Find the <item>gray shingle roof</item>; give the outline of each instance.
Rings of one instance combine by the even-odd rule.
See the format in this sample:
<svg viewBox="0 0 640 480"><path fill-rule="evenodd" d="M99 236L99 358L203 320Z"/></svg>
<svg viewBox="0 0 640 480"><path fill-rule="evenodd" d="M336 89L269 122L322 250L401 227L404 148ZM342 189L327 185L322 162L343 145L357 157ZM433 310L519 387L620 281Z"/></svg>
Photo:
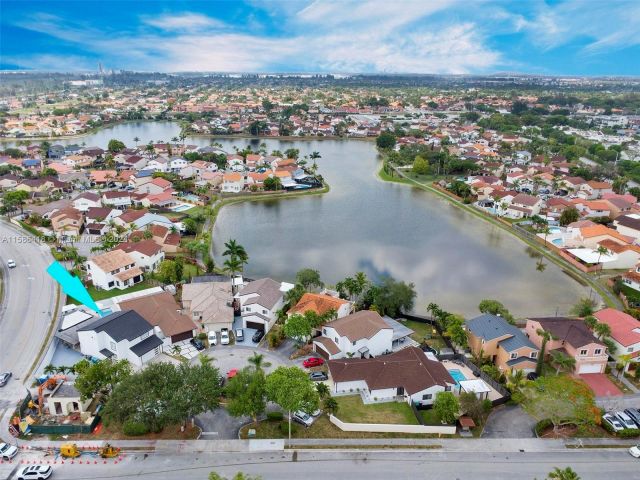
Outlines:
<svg viewBox="0 0 640 480"><path fill-rule="evenodd" d="M476 336L488 341L507 335L511 336L510 337L498 343L507 351L512 351L525 346L535 349L538 349L526 336L521 330L507 322L504 318L489 314L484 314L466 321L467 329Z"/></svg>
<svg viewBox="0 0 640 480"><path fill-rule="evenodd" d="M115 312L99 319L78 330L79 331L94 331L99 332L103 331L117 342L125 339L132 340L153 329L152 325L135 311L131 310L125 310L123 311Z"/></svg>
<svg viewBox="0 0 640 480"><path fill-rule="evenodd" d="M159 346L163 343L161 339L155 335L152 335L130 348L133 353L139 357L141 357L145 354Z"/></svg>
<svg viewBox="0 0 640 480"><path fill-rule="evenodd" d="M244 302L244 305L257 304L270 309L283 297L283 293L280 290L281 284L269 278L265 278L248 283L240 292L239 295L244 296L252 294L256 294L259 295Z"/></svg>

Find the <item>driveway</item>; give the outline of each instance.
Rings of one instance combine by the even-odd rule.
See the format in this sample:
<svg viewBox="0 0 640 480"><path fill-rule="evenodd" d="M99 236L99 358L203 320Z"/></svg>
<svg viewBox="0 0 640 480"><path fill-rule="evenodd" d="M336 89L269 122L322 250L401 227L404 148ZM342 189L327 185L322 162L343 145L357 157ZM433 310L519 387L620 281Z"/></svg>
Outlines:
<svg viewBox="0 0 640 480"><path fill-rule="evenodd" d="M489 417L482 435L483 438L531 438L535 436L533 429L536 423L535 419L530 416L518 405L504 405L495 408Z"/></svg>
<svg viewBox="0 0 640 480"><path fill-rule="evenodd" d="M593 374L585 374L579 375L579 378L583 380L593 391L596 397L601 397L622 396L623 394L620 390L605 374L599 373L595 373Z"/></svg>

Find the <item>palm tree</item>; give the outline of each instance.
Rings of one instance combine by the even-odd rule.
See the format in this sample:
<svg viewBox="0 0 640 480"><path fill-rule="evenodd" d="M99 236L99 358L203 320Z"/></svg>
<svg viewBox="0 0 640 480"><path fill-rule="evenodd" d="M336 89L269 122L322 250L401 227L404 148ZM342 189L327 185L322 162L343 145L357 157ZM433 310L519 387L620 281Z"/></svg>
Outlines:
<svg viewBox="0 0 640 480"><path fill-rule="evenodd" d="M224 244L226 250L223 252L223 256L236 257L245 263L248 259L248 256L243 246L237 243L236 239L232 239Z"/></svg>
<svg viewBox="0 0 640 480"><path fill-rule="evenodd" d="M603 265L601 264L600 263L601 258L601 257L604 253L605 255L608 254L608 249L605 247L601 245L599 245L596 251L598 254L598 259L597 263L600 264L600 275L601 275L602 269L603 269Z"/></svg>
<svg viewBox="0 0 640 480"><path fill-rule="evenodd" d="M547 341L558 339L552 334L542 329L537 329L536 332L542 339L542 342L537 362L536 369L535 373L539 376L541 375L544 359Z"/></svg>
<svg viewBox="0 0 640 480"><path fill-rule="evenodd" d="M560 370L569 371L573 370L575 366L576 362L575 358L565 354L560 351L556 350L551 352L552 362L556 367L556 375L559 375Z"/></svg>
<svg viewBox="0 0 640 480"><path fill-rule="evenodd" d="M232 256L223 263L224 268L227 272L231 273L234 278L237 272L241 272L243 268L243 263L238 257Z"/></svg>
<svg viewBox="0 0 640 480"><path fill-rule="evenodd" d="M560 469L559 467L555 467L553 471L549 473L547 478L550 480L581 480L577 473L570 468L569 466L564 469Z"/></svg>
<svg viewBox="0 0 640 480"><path fill-rule="evenodd" d="M598 321L596 318L596 317L590 315L584 318L584 322L587 327L592 330L594 330L595 326L597 325Z"/></svg>
<svg viewBox="0 0 640 480"><path fill-rule="evenodd" d="M594 327L594 331L599 339L601 340L611 335L611 328L608 324L604 323L597 323Z"/></svg>
<svg viewBox="0 0 640 480"><path fill-rule="evenodd" d="M519 391L521 387L525 380L524 371L520 369L518 370L512 370L512 374L509 378L509 381L512 392Z"/></svg>
<svg viewBox="0 0 640 480"><path fill-rule="evenodd" d="M327 398L330 394L330 390L328 386L324 383L320 382L316 384L316 388L317 392L321 399Z"/></svg>
<svg viewBox="0 0 640 480"><path fill-rule="evenodd" d="M328 397L324 399L323 404L324 410L328 413L332 415L336 414L339 408L339 405L335 398L331 397Z"/></svg>
<svg viewBox="0 0 640 480"><path fill-rule="evenodd" d="M136 137L133 138L134 141L136 146L137 147L140 140L140 138L136 136Z"/></svg>
<svg viewBox="0 0 640 480"><path fill-rule="evenodd" d="M262 371L262 367L263 367L265 363L264 360L264 355L256 352L255 351L252 357L248 358L248 362L253 365L256 371Z"/></svg>
<svg viewBox="0 0 640 480"><path fill-rule="evenodd" d="M44 368L43 373L46 375L51 375L55 373L56 371L56 367L55 367L51 364L49 364Z"/></svg>

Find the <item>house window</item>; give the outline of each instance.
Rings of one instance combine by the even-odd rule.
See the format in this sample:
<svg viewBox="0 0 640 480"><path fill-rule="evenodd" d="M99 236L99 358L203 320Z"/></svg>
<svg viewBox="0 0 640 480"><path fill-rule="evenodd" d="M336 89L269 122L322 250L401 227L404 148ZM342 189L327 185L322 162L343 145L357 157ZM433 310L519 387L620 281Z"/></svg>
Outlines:
<svg viewBox="0 0 640 480"><path fill-rule="evenodd" d="M334 337L336 338L334 340L336 344L339 344L339 341L338 337Z"/></svg>
<svg viewBox="0 0 640 480"><path fill-rule="evenodd" d="M445 389L445 391L451 391L451 386L446 386Z"/></svg>
<svg viewBox="0 0 640 480"><path fill-rule="evenodd" d="M538 352L534 352L536 351L530 353L530 358L535 358L533 359L537 358Z"/></svg>
<svg viewBox="0 0 640 480"><path fill-rule="evenodd" d="M115 342L111 341L110 343L110 347L111 351L115 353L117 350L117 346Z"/></svg>
<svg viewBox="0 0 640 480"><path fill-rule="evenodd" d="M428 400L432 399L432 394L424 394L422 397L423 400Z"/></svg>
<svg viewBox="0 0 640 480"><path fill-rule="evenodd" d="M325 329L321 330L323 331L323 335L325 335L326 337L327 333L327 330Z"/></svg>
<svg viewBox="0 0 640 480"><path fill-rule="evenodd" d="M580 351L580 355L583 356L587 355L587 350L585 349L581 349Z"/></svg>
<svg viewBox="0 0 640 480"><path fill-rule="evenodd" d="M633 347L629 347L628 349L627 347L627 352L629 352L629 353L633 352Z"/></svg>
<svg viewBox="0 0 640 480"><path fill-rule="evenodd" d="M356 341L353 341L352 344L354 347L356 345Z"/></svg>
<svg viewBox="0 0 640 480"><path fill-rule="evenodd" d="M518 358L518 354L516 353L511 353L510 355L510 359L516 359Z"/></svg>
<svg viewBox="0 0 640 480"><path fill-rule="evenodd" d="M595 349L594 354L596 355L600 355L602 353L602 349Z"/></svg>
<svg viewBox="0 0 640 480"><path fill-rule="evenodd" d="M268 313L267 310L263 309L262 312L262 314L266 315Z"/></svg>

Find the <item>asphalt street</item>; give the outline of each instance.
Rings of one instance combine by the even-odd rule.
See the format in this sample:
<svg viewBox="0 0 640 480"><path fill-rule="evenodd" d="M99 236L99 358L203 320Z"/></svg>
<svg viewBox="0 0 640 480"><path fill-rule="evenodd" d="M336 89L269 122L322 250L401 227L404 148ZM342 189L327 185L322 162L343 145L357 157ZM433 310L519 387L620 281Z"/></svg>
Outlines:
<svg viewBox="0 0 640 480"><path fill-rule="evenodd" d="M12 402L24 394L22 383L39 353L51 323L56 297L56 287L54 281L45 272L52 259L48 246L35 243L34 238L4 220L0 222L0 262L4 284L4 293L0 311L0 371L13 371L13 377L5 387L0 388L0 414L8 402ZM17 264L16 268L9 269L6 265L7 259L13 259Z"/></svg>
<svg viewBox="0 0 640 480"><path fill-rule="evenodd" d="M601 450L571 450L555 452L521 453L450 452L434 450L414 451L379 451L371 450L354 452L330 451L296 451L249 453L223 453L168 455L140 454L129 456L117 464L77 464L54 465L54 478L58 480L95 479L134 479L147 478L157 480L207 479L208 474L213 471L229 478L238 472L261 476L263 480L298 480L302 478L309 480L341 479L345 478L375 480L432 479L464 479L483 480L508 479L529 480L544 478L555 467L572 467L583 480L598 480L604 478L635 478L640 468L640 459L632 458L624 448ZM0 479L4 471L8 479L15 478L18 465L0 465Z"/></svg>

